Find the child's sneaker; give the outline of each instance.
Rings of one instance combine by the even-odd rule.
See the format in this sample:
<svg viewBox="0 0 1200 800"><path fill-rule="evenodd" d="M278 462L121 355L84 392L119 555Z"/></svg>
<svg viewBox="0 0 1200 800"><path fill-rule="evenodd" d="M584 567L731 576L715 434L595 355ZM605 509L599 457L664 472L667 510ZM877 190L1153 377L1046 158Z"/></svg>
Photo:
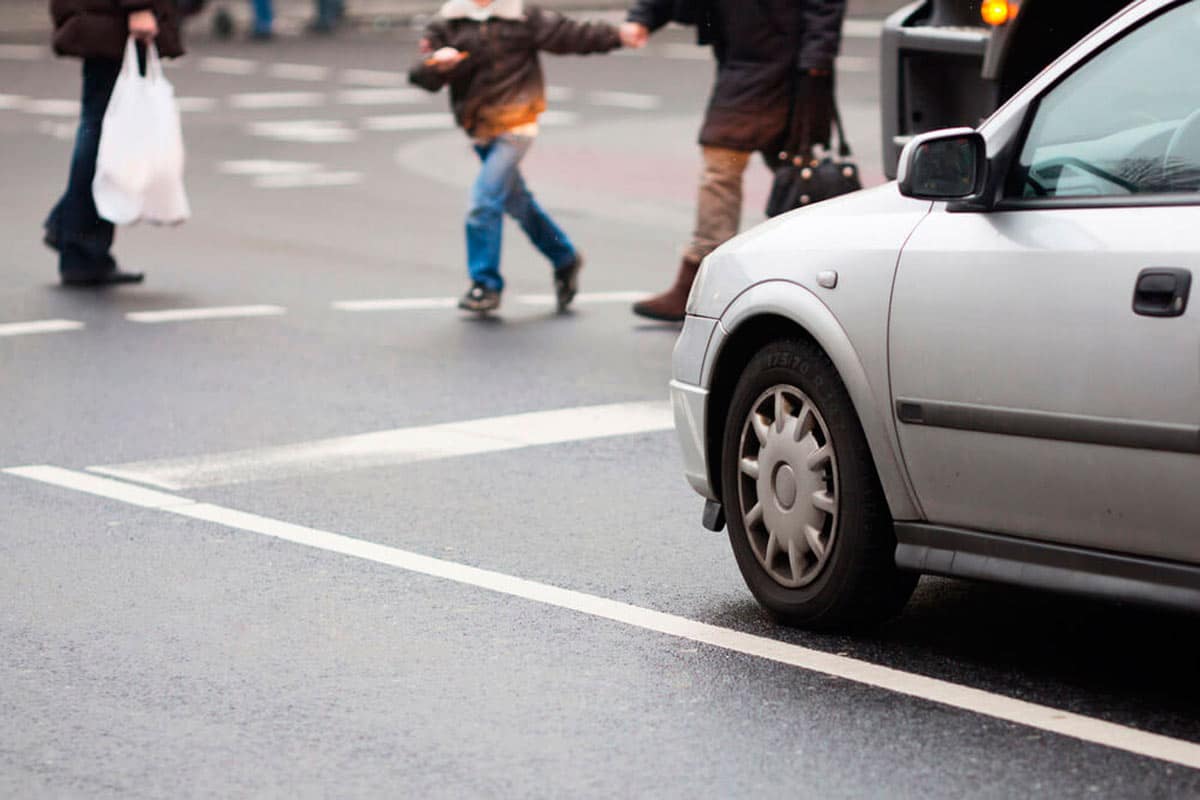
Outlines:
<svg viewBox="0 0 1200 800"><path fill-rule="evenodd" d="M576 253L571 263L566 266L554 271L554 282L557 310L560 314L566 310L575 297L578 290L578 276L584 264L582 254Z"/></svg>
<svg viewBox="0 0 1200 800"><path fill-rule="evenodd" d="M500 304L500 292L488 288L482 283L474 282L471 287L458 303L458 308L478 313L484 313L497 309Z"/></svg>

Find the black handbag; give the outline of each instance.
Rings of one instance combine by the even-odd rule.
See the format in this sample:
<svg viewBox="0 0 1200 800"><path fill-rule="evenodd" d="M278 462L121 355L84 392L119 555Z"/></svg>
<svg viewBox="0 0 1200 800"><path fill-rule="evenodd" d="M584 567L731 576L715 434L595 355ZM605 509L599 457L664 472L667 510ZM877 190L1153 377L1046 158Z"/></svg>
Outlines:
<svg viewBox="0 0 1200 800"><path fill-rule="evenodd" d="M835 103L832 108L832 118L837 140L836 156L826 153L816 158L810 149L804 148L806 152L799 152L803 145L794 139L780 154L781 163L775 170L775 175L765 214L770 218L804 206L861 189L862 185L857 166L852 160L852 151L846 139L840 116ZM797 113L795 105L803 101L798 97L793 106L793 116Z"/></svg>

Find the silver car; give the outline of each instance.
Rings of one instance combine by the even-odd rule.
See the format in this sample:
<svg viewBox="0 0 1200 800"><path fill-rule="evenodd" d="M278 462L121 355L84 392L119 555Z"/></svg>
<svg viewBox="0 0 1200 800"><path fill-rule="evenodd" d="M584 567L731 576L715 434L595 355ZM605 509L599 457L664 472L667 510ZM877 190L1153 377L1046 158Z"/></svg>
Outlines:
<svg viewBox="0 0 1200 800"><path fill-rule="evenodd" d="M922 134L904 148L898 182L827 202L769 221L726 244L707 259L696 282L673 362L672 398L689 481L706 499L704 525L727 530L740 571L758 601L782 621L816 628L854 625L886 617L902 608L921 573L980 579L1199 610L1200 606L1200 321L1189 303L1192 274L1200 260L1200 0L1145 0L1133 3L1050 66L976 130L965 128Z"/></svg>

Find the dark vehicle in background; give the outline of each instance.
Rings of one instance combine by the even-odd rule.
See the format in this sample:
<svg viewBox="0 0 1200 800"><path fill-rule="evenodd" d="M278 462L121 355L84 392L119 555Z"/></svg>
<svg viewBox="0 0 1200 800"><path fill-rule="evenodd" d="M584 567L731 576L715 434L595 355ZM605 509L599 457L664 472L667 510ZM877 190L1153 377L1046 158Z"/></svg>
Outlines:
<svg viewBox="0 0 1200 800"><path fill-rule="evenodd" d="M881 44L883 159L886 176L894 178L901 149L915 134L956 126L974 127L1058 56L1128 4L1129 0L919 0L891 14L886 21Z"/></svg>

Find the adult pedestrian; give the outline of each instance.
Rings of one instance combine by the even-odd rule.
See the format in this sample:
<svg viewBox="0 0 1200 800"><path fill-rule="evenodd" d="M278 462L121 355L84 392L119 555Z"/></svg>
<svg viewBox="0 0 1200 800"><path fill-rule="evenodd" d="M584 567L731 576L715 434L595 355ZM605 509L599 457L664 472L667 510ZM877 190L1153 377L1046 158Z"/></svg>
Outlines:
<svg viewBox="0 0 1200 800"><path fill-rule="evenodd" d="M121 270L110 253L115 231L113 224L99 217L92 195L102 121L122 64L122 57L130 34L144 45L154 41L162 57L173 58L184 54L174 0L51 0L50 7L54 23L53 48L58 54L82 59L82 94L81 111L66 190L45 222L45 242L58 252L61 283L72 286L99 286L141 282L144 274Z"/></svg>
<svg viewBox="0 0 1200 800"><path fill-rule="evenodd" d="M252 5L254 16L253 26L251 32L251 38L258 41L266 41L273 38L273 29L274 13L272 0L252 0Z"/></svg>
<svg viewBox="0 0 1200 800"><path fill-rule="evenodd" d="M797 109L799 129L807 132L806 148L829 143L833 96L833 66L839 47L846 0L638 0L630 11L622 30L623 38L636 45L644 45L651 33L672 21L697 27L699 45L711 45L717 64L716 78L699 138L703 159L694 232L671 288L632 307L635 313L655 320L678 321L684 318L686 300L702 259L737 233L741 216L743 174L753 153L759 151L770 168L776 166L788 125L792 98L798 93L806 99Z"/></svg>
<svg viewBox="0 0 1200 800"><path fill-rule="evenodd" d="M344 15L344 0L314 0L315 12L316 16L309 26L310 31L316 33L332 33L341 22Z"/></svg>

